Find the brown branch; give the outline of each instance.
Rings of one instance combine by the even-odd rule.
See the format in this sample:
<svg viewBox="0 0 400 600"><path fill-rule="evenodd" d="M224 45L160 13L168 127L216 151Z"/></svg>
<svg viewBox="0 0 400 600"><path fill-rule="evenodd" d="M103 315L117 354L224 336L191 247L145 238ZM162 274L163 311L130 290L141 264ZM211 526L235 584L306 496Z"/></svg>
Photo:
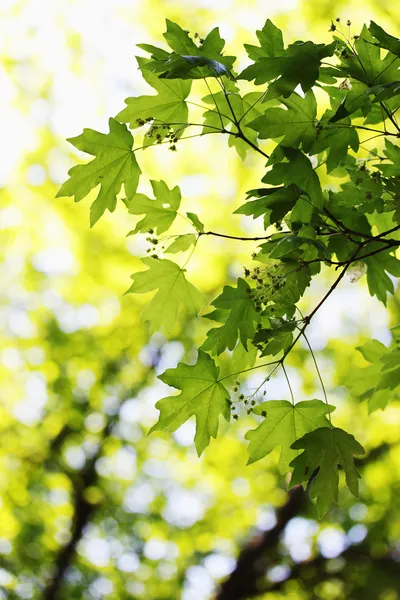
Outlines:
<svg viewBox="0 0 400 600"><path fill-rule="evenodd" d="M43 593L43 600L58 600L65 574L73 561L77 545L82 536L83 531L91 519L92 515L98 506L91 504L86 500L85 491L90 487L96 484L98 476L96 469L96 463L102 452L102 444L100 444L97 452L80 474L79 478L75 483L74 489L75 497L73 511L72 533L69 541L59 552L54 564L52 577ZM109 434L109 426L107 426L104 431L102 438L102 442L104 443Z"/></svg>
<svg viewBox="0 0 400 600"><path fill-rule="evenodd" d="M279 540L281 534L289 521L299 513L306 501L306 493L302 486L296 486L289 493L289 497L287 503L280 508L277 513L277 522L274 527L255 540L253 539L249 545L243 549L238 559L236 567L229 577L222 585L216 597L216 600L242 600L260 595L260 578L264 577L266 566L268 563L267 551L276 545Z"/></svg>
<svg viewBox="0 0 400 600"><path fill-rule="evenodd" d="M75 557L77 545L82 537L83 531L92 518L94 513L101 505L95 505L88 502L86 498L86 493L89 488L97 484L99 477L96 468L96 464L103 453L103 449L108 439L113 435L112 431L115 423L119 418L111 415L108 419L99 441L99 446L96 453L85 466L76 478L73 479L74 498L73 507L73 514L70 539L67 544L60 549L55 559L50 580L43 592L42 600L59 600L66 572L72 565ZM136 386L134 390L130 389L121 400L121 404L125 398L129 398L133 396L145 386L153 369L159 361L160 357L158 354L156 359L144 375L140 383Z"/></svg>
<svg viewBox="0 0 400 600"><path fill-rule="evenodd" d="M267 235L269 236L251 237L246 237L234 236L211 231L206 231L208 232L199 232L199 237L203 235L211 235L224 238L242 241L252 241L267 240L271 238L271 237L276 234Z"/></svg>
<svg viewBox="0 0 400 600"><path fill-rule="evenodd" d="M335 576L345 581L349 579L352 580L352 576L356 568L370 563L373 569L369 569L366 575L367 581L363 581L364 594L359 597L370 598L377 597L373 595L365 595L368 580L371 576L375 581L374 583L379 585L379 580L386 582L390 579L398 583L399 563L388 554L382 557L372 557L368 547L365 543L361 545L350 546L339 556L347 562L342 572L336 573ZM282 581L269 585L264 585L260 593L277 592L283 590L287 582L295 580L301 582L309 590L330 577L326 570L326 566L330 559L319 555L313 559L299 563L293 566L289 577ZM377 575L376 569L380 571L380 576ZM234 596L229 599L234 600Z"/></svg>

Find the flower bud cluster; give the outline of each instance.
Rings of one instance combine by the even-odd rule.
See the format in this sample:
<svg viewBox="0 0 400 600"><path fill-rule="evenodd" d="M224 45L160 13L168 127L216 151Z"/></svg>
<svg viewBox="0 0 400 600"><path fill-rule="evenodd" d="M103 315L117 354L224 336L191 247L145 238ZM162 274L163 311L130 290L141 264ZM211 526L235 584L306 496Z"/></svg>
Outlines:
<svg viewBox="0 0 400 600"><path fill-rule="evenodd" d="M157 248L157 247L159 243L159 239L152 234L154 234L154 230L149 228L148 233L150 234L146 239L146 241L150 243L151 245L146 251L150 256L152 258L157 260L159 257L156 252L160 248Z"/></svg>

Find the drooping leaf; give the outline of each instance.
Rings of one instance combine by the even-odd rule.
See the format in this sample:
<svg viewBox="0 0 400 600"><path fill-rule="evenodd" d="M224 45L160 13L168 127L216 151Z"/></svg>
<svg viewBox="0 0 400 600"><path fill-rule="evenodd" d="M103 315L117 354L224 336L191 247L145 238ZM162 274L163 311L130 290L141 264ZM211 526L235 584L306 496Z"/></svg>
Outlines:
<svg viewBox="0 0 400 600"><path fill-rule="evenodd" d="M293 183L288 186L283 186L276 188L261 188L247 191L248 197L255 197L258 199L247 202L234 211L234 214L239 214L252 215L254 219L264 215L264 225L265 229L270 225L281 221L294 207L301 194L301 190Z"/></svg>
<svg viewBox="0 0 400 600"><path fill-rule="evenodd" d="M244 348L247 349L247 341L253 338L255 333L255 326L260 320L253 300L251 297L251 289L245 280L239 277L237 287L225 286L221 295L212 302L212 305L226 314L226 319L221 327L211 329L207 334L207 340L202 346L203 350L210 351L214 354L220 354L227 348L232 351L239 339Z"/></svg>
<svg viewBox="0 0 400 600"><path fill-rule="evenodd" d="M204 74L204 68L197 78L195 73L200 70L200 67L205 67L209 72L209 76L211 75L217 77L226 76L230 79L234 79L232 74L225 65L218 61L204 56L179 55L172 53L164 63L160 78L171 79L189 79L202 78L207 75L207 70Z"/></svg>
<svg viewBox="0 0 400 600"><path fill-rule="evenodd" d="M196 234L184 234L176 237L172 244L164 251L167 253L174 253L183 252L189 249L193 245L195 244L196 240Z"/></svg>
<svg viewBox="0 0 400 600"><path fill-rule="evenodd" d="M375 86L368 89L368 95L373 96L372 102L382 102L386 100L389 100L400 94L400 81L397 80ZM380 120L382 120L382 112L380 115Z"/></svg>
<svg viewBox="0 0 400 600"><path fill-rule="evenodd" d="M219 380L219 369L210 356L199 350L197 363L193 366L181 363L174 369L169 369L159 377L163 382L182 391L179 395L165 397L157 402L156 406L160 412L159 421L151 428L150 433L154 431L166 431L173 432L194 415L196 418L196 425L195 444L199 457L210 441L210 437L217 438L219 420L220 414L229 422L230 415L229 394L224 386Z"/></svg>
<svg viewBox="0 0 400 600"><path fill-rule="evenodd" d="M389 274L399 278L400 274L400 261L386 251L365 259L367 267L367 280L370 294L377 297L386 307L387 297L387 293L394 294L394 285L392 280L389 276ZM370 244L371 252L373 249L373 244ZM376 243L378 246L379 242Z"/></svg>
<svg viewBox="0 0 400 600"><path fill-rule="evenodd" d="M283 184L288 185L294 184L308 195L309 205L309 211L307 216L312 214L313 208L321 209L323 205L324 201L320 182L317 174L313 168L310 161L300 150L280 145L275 151L268 164L270 164L272 159L280 162L274 162L272 170L265 175L262 180L266 184L279 185Z"/></svg>
<svg viewBox="0 0 400 600"><path fill-rule="evenodd" d="M308 91L304 98L294 92L288 98L284 98L280 101L286 106L286 110L273 107L266 110L265 113L250 122L247 126L258 132L258 137L262 139L274 139L283 137L282 144L296 148L301 144L304 151L309 152L317 132L315 124L317 109L315 97L312 91Z"/></svg>
<svg viewBox="0 0 400 600"><path fill-rule="evenodd" d="M341 429L337 428L322 427L304 435L303 437L292 444L292 449L304 451L290 463L294 470L290 484L291 487L309 480L311 476L315 477L310 490L311 498L316 499L319 518L323 517L333 503L337 503L338 498L339 476L338 465L342 467L345 473L346 483L353 496L358 496L358 480L360 476L355 467L354 460L354 455L363 455L365 452L362 446L356 441L354 437Z"/></svg>
<svg viewBox="0 0 400 600"><path fill-rule="evenodd" d="M168 333L173 330L179 311L183 307L187 315L196 315L205 303L204 296L185 278L185 270L169 260L149 258L143 258L142 261L149 269L132 275L133 283L126 293L144 293L157 290L157 293L141 313L141 320L150 322L151 331L158 331L163 330Z"/></svg>
<svg viewBox="0 0 400 600"><path fill-rule="evenodd" d="M383 28L373 21L371 21L369 29L370 33L379 41L379 46L388 50L394 54L400 57L400 39L393 36L385 32Z"/></svg>
<svg viewBox="0 0 400 600"><path fill-rule="evenodd" d="M289 464L299 453L291 448L292 444L306 434L321 427L329 427L329 422L326 415L335 408L319 400L302 401L294 405L286 400L275 400L261 403L253 410L256 414L261 415L265 414L264 420L257 428L246 433L245 438L249 440L250 444L248 448L249 456L248 464L258 461L269 454L276 446L280 446L281 450L279 464L280 472L284 474L289 471Z"/></svg>
<svg viewBox="0 0 400 600"><path fill-rule="evenodd" d="M271 356L276 356L282 352L285 353L290 347L293 341L293 332L296 326L296 322L288 321L281 319L270 319L270 327L263 327L257 330L253 342L260 352L260 357Z"/></svg>
<svg viewBox="0 0 400 600"><path fill-rule="evenodd" d="M192 223L195 228L198 231L202 233L204 232L204 224L201 222L196 214L187 211L186 215L188 218Z"/></svg>
<svg viewBox="0 0 400 600"><path fill-rule="evenodd" d="M326 247L321 241L308 237L302 236L300 232L295 235L278 234L266 243L262 245L263 252L273 258L297 259L302 258L305 260L312 260L318 257L324 258L326 254Z"/></svg>
<svg viewBox="0 0 400 600"><path fill-rule="evenodd" d="M152 229L157 232L158 235L168 230L174 221L177 215L181 200L181 195L179 187L175 186L171 191L164 181L159 181L151 180L151 183L155 199L152 199L143 194L137 193L130 200L124 200L130 214L137 215L145 214L146 216L138 222L135 228L131 233L146 232Z"/></svg>
<svg viewBox="0 0 400 600"><path fill-rule="evenodd" d="M123 184L127 199L132 198L136 191L141 172L133 148L133 138L127 127L110 117L109 122L109 134L104 134L91 129L85 129L81 135L74 138L69 138L68 141L81 151L92 155L96 158L87 164L74 166L69 172L70 178L62 185L56 197L69 196L74 196L77 203L88 195L90 191L100 185L100 190L95 201L91 204L90 217L91 227L95 224L107 208L111 213L116 208L117 196Z"/></svg>
<svg viewBox="0 0 400 600"><path fill-rule="evenodd" d="M138 46L152 53L152 58L143 68L160 73L160 78L172 79L176 78L187 79L200 79L211 76L215 77L225 75L233 80L231 69L237 57L231 56L224 56L222 52L225 42L220 36L217 26L211 31L200 45L196 44L187 32L178 25L166 18L167 30L164 37L173 52L166 55L163 51L151 46L143 45Z"/></svg>

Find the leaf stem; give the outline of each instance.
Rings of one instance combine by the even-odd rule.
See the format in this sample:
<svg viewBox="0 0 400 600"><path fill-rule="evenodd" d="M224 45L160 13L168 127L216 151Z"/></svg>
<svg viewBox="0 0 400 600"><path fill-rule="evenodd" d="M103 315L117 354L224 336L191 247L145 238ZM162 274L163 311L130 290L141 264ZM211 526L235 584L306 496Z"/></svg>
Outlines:
<svg viewBox="0 0 400 600"><path fill-rule="evenodd" d="M282 360L281 366L285 376L287 382L291 397L292 404L294 405L295 403L293 391L291 386L289 378L283 362Z"/></svg>
<svg viewBox="0 0 400 600"><path fill-rule="evenodd" d="M274 360L276 361L272 361L251 367L247 368L243 370L228 374L218 379L217 382L219 382L231 377L232 377L261 368L272 365L278 365L280 364L280 360Z"/></svg>
<svg viewBox="0 0 400 600"><path fill-rule="evenodd" d="M313 360L323 393L325 402L328 408L328 417L330 424L331 429L332 427L331 413L330 406L328 400L326 391L322 376L313 350L307 336L303 330L303 336L306 342Z"/></svg>

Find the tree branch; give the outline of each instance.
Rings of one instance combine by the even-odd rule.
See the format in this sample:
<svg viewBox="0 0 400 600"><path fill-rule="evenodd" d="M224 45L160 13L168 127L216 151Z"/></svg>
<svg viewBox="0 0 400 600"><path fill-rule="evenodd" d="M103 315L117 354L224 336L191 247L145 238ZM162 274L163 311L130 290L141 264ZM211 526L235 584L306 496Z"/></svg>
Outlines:
<svg viewBox="0 0 400 600"><path fill-rule="evenodd" d="M266 566L268 562L267 552L276 545L279 540L281 534L290 520L298 514L305 503L306 499L306 493L302 486L296 486L290 491L287 503L280 508L277 513L277 521L275 526L261 536L252 540L242 551L238 559L236 567L225 582L221 586L219 592L217 593L216 600L244 600L248 598L254 597L260 594L260 579L264 577Z"/></svg>
<svg viewBox="0 0 400 600"><path fill-rule="evenodd" d="M265 240L270 239L274 235L276 234L272 234L267 236L252 237L248 237L234 236L211 231L206 231L208 232L200 232L198 233L199 237L203 235L209 235L230 239L242 241L254 241Z"/></svg>
<svg viewBox="0 0 400 600"><path fill-rule="evenodd" d="M92 518L99 505L95 505L88 502L86 497L86 493L89 488L96 485L99 477L96 468L96 464L103 453L103 449L107 441L112 435L112 429L118 417L110 416L102 433L97 452L87 463L77 477L73 479L74 496L72 524L71 529L71 537L67 544L60 549L54 561L52 574L47 586L43 592L43 600L59 600L66 572L73 563L77 546L82 537L85 528ZM136 394L147 384L148 378L153 371L154 363L147 371L140 383L136 386L134 390L130 389L126 397L130 397ZM125 396L120 400L123 402ZM159 355L156 362L160 359Z"/></svg>

